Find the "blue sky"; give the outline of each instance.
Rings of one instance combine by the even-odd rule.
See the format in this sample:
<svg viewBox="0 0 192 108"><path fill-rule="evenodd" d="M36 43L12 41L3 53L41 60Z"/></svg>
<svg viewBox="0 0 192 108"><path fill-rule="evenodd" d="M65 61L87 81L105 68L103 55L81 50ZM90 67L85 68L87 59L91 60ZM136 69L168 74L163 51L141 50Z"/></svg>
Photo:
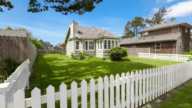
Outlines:
<svg viewBox="0 0 192 108"><path fill-rule="evenodd" d="M28 0L10 0L15 7L10 11L6 9L0 13L1 17L0 18L0 28L5 28L10 25L12 28L16 28L20 27L25 28L32 33L33 37L47 41L51 42L51 44L56 45L59 43L63 43L66 35L68 26L75 20L78 24L80 26L99 28L105 29L118 36L122 36L124 30L125 24L133 19L137 16L145 18L151 18L155 12L157 12L159 7L160 8L166 7L164 8L173 10L165 17L168 21L172 17L176 17L175 22L186 22L192 25L192 0L104 0L100 4L96 4L96 8L92 12L88 12L82 15L74 14L63 15L50 9L51 10L43 12L37 13L33 13L27 12L28 4Z"/></svg>

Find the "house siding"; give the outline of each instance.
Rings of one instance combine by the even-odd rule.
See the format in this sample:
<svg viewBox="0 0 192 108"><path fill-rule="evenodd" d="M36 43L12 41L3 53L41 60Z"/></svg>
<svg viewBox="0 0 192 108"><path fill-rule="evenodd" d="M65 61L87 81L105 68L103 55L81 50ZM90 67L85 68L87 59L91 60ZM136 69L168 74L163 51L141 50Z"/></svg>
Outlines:
<svg viewBox="0 0 192 108"><path fill-rule="evenodd" d="M185 27L182 27L182 52L188 51L190 48L190 40L191 42L190 35L190 29L187 28L187 32L185 32Z"/></svg>
<svg viewBox="0 0 192 108"><path fill-rule="evenodd" d="M71 53L75 53L74 52L75 43L74 40L70 40L72 41L68 41L66 47L66 52L67 56L71 56Z"/></svg>
<svg viewBox="0 0 192 108"><path fill-rule="evenodd" d="M134 46L136 48L150 48L150 53L162 53L171 54L175 54L176 52L176 41L171 41L167 42L160 42L161 44L161 49L160 50L156 50L155 47L155 43L148 43L140 44L126 45L120 45L127 48L132 48Z"/></svg>

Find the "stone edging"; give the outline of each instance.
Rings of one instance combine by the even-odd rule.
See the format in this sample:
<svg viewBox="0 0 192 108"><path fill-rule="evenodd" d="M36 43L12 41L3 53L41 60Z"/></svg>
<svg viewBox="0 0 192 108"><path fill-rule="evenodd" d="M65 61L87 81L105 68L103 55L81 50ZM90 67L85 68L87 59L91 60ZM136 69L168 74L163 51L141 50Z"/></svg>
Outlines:
<svg viewBox="0 0 192 108"><path fill-rule="evenodd" d="M153 106L158 107L156 108L160 108L160 104L162 100L163 101L165 102L170 99L172 95L176 93L180 90L190 85L191 82L192 84L192 80L191 79L187 81L176 88L172 90L169 92L168 92L162 96L159 97L152 102L147 102L149 103L145 105L138 108L153 108Z"/></svg>

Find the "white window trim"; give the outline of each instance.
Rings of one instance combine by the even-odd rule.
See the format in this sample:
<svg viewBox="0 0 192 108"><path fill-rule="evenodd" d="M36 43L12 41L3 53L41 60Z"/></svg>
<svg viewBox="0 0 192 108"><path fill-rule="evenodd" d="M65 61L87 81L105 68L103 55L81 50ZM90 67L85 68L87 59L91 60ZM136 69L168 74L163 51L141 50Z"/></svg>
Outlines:
<svg viewBox="0 0 192 108"><path fill-rule="evenodd" d="M80 50L80 41L78 40L77 39L75 42L75 50L78 51ZM79 43L79 49L76 49L76 42L78 41Z"/></svg>
<svg viewBox="0 0 192 108"><path fill-rule="evenodd" d="M95 41L94 40L86 40L85 42L85 51L95 51L95 46L96 48ZM89 49L89 42L93 42L94 49ZM88 45L87 48L88 46L88 50L86 50L86 41L87 41Z"/></svg>
<svg viewBox="0 0 192 108"><path fill-rule="evenodd" d="M161 42L156 42L155 45L155 51L157 51L161 50ZM160 43L160 49L156 49L156 43Z"/></svg>

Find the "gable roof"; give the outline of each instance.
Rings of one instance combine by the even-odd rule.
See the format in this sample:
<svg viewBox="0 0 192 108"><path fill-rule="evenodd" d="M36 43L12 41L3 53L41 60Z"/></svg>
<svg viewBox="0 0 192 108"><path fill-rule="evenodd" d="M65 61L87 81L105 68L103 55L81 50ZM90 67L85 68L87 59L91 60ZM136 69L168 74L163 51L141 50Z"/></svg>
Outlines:
<svg viewBox="0 0 192 108"><path fill-rule="evenodd" d="M192 29L192 26L190 24L186 23L176 22L172 22L166 21L166 22L159 24L157 24L147 28L146 29L139 32L137 33L140 33L148 31L155 30L163 28L171 27L172 26L176 26L180 25L187 26L187 27Z"/></svg>
<svg viewBox="0 0 192 108"><path fill-rule="evenodd" d="M104 29L91 28L85 27L80 27L79 25L78 30L78 35L77 33L78 37L78 38L83 39L95 39L103 37L116 38L120 38L118 36L114 35L108 31Z"/></svg>
<svg viewBox="0 0 192 108"><path fill-rule="evenodd" d="M23 37L27 37L27 32L26 31L22 31L8 30L0 30L0 36L16 36Z"/></svg>
<svg viewBox="0 0 192 108"><path fill-rule="evenodd" d="M174 34L176 35L173 35L169 36L171 35L162 36L148 37L137 37L122 39L122 42L121 40L120 45L136 44L143 43L147 43L161 41L167 41L176 40L182 35L180 34Z"/></svg>

